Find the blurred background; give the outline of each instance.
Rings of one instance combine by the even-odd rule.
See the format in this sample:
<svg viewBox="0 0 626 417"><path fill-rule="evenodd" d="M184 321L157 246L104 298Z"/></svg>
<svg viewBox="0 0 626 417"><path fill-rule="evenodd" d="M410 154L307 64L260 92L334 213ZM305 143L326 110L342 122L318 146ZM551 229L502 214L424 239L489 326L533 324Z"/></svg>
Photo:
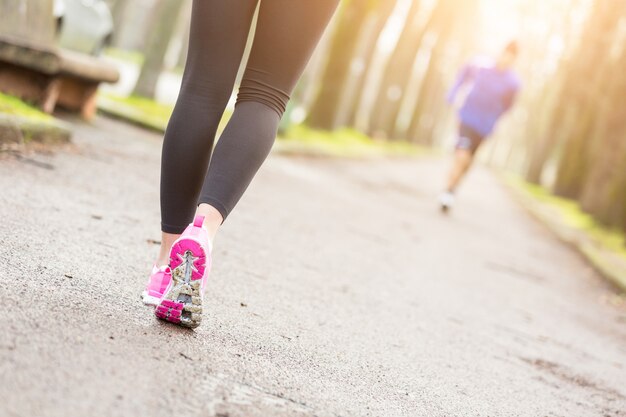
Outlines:
<svg viewBox="0 0 626 417"><path fill-rule="evenodd" d="M626 19L626 1L558 0L344 0L294 94L281 129L283 137L342 143L371 143L407 150L406 143L432 149L451 150L456 134L456 115L444 98L462 64L478 56L496 56L510 39L519 41L521 53L516 66L524 85L513 111L505 117L479 157L488 165L512 172L554 194L575 201L598 222L622 230L626 229L626 122L622 101L626 94ZM177 95L185 60L192 0L0 0L3 12L0 18L2 38L43 49L55 46L82 54L63 59L84 64L101 86L97 102L101 111L132 119L151 128L164 129ZM0 83L3 90L33 102L33 96L20 91L12 80ZM110 66L108 74L96 73ZM44 111L53 110L43 102Z"/></svg>

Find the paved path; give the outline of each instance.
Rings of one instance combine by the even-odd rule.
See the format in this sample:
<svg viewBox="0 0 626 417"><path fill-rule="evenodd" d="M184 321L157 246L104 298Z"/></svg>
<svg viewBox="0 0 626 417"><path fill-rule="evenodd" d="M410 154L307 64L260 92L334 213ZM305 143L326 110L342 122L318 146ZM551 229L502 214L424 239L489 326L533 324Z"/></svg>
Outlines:
<svg viewBox="0 0 626 417"><path fill-rule="evenodd" d="M574 252L563 246L513 202L506 190L485 171L474 171L452 216L438 214L434 201L444 164L439 161L326 161L272 156L216 241L215 265L209 289L205 322L194 332L158 322L138 299L159 239L158 176L160 141L158 136L100 118L93 126L80 126L75 146L50 154L0 160L0 298L3 309L0 333L0 415L5 416L451 416L626 416L626 309L616 303L620 300Z"/></svg>

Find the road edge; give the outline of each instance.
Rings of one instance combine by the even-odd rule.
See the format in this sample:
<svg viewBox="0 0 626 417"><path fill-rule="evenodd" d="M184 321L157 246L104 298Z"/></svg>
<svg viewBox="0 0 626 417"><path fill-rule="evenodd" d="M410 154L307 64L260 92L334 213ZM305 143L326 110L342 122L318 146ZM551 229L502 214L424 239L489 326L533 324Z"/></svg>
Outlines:
<svg viewBox="0 0 626 417"><path fill-rule="evenodd" d="M279 134L271 150L273 154L288 156L319 158L337 158L363 160L381 158L415 158L431 153L417 147L413 153L409 153L364 146L332 146L332 144L312 141L304 141L296 139L283 137ZM98 110L101 115L110 118L161 134L166 131L166 124L140 113L133 107L116 101L101 95L98 99Z"/></svg>
<svg viewBox="0 0 626 417"><path fill-rule="evenodd" d="M57 119L46 120L44 121L34 120L28 117L0 114L0 144L37 142L39 143L50 144L67 143L71 140L72 130L70 125ZM13 137L13 140L8 139Z"/></svg>
<svg viewBox="0 0 626 417"><path fill-rule="evenodd" d="M565 224L550 204L540 201L520 185L519 180L503 177L503 182L523 208L547 228L560 240L576 250L598 273L620 291L626 294L626 258L597 241L584 231Z"/></svg>

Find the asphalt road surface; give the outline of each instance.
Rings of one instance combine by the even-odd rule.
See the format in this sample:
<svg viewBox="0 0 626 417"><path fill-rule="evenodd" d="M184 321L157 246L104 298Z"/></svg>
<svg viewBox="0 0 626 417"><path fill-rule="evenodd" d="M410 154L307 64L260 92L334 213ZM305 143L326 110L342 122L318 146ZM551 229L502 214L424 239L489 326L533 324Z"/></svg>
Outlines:
<svg viewBox="0 0 626 417"><path fill-rule="evenodd" d="M158 183L160 136L100 118L92 125L78 125L74 146L21 156L0 155L0 302L0 416L60 416L517 416L610 417L626 415L626 310L621 299L576 253L563 245L519 207L505 188L484 168L472 172L453 213L446 217L437 211L436 200L446 162L436 159L344 161L272 155L215 241L214 266L206 299L205 321L194 331L159 322L139 300L159 239Z"/></svg>

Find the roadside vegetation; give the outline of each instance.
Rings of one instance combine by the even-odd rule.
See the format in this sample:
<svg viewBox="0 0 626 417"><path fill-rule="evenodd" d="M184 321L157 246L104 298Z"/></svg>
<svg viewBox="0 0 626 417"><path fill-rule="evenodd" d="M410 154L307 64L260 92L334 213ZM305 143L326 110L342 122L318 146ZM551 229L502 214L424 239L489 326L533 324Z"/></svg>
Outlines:
<svg viewBox="0 0 626 417"><path fill-rule="evenodd" d="M626 234L619 228L600 223L594 216L585 212L578 201L554 195L543 187L528 182L518 176L508 175L506 181L520 199L523 205L562 240L576 249L606 278L626 293Z"/></svg>
<svg viewBox="0 0 626 417"><path fill-rule="evenodd" d="M11 95L0 93L0 145L4 147L19 144L24 144L32 141L46 143L63 143L69 141L71 134L71 129L63 122L41 111L35 107Z"/></svg>
<svg viewBox="0 0 626 417"><path fill-rule="evenodd" d="M282 129L278 137L277 148L281 153L302 154L313 156L346 157L409 156L423 155L434 152L427 148L405 141L398 141L376 140L354 129L348 128L329 131L313 129L303 124L291 124ZM135 124L160 132L164 132L173 109L172 105L159 103L152 99L136 96L123 97L108 93L99 93L99 109L109 115L127 120ZM220 124L219 131L223 130L232 112L227 109Z"/></svg>
<svg viewBox="0 0 626 417"><path fill-rule="evenodd" d="M23 101L16 97L6 94L0 93L0 113L7 115L15 116L32 120L45 122L54 120L53 117L41 111L35 107Z"/></svg>

